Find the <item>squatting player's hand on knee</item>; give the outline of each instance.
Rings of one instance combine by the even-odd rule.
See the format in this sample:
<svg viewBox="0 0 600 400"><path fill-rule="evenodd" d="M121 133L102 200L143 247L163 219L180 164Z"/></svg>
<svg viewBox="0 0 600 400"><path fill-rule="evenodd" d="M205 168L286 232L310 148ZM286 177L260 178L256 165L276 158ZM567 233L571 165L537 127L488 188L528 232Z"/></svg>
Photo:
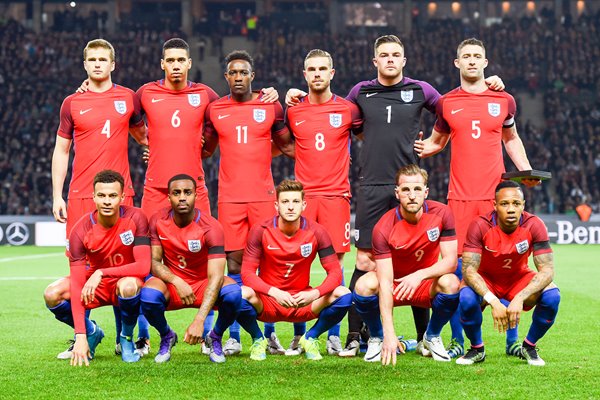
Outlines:
<svg viewBox="0 0 600 400"><path fill-rule="evenodd" d="M191 305L196 301L196 297L192 288L189 284L179 277L175 277L172 283L175 287L178 294L183 304L187 305Z"/></svg>
<svg viewBox="0 0 600 400"><path fill-rule="evenodd" d="M492 315L494 322L494 327L499 333L503 333L507 330L508 324L508 319L507 310L505 306L497 299L490 304L492 308Z"/></svg>

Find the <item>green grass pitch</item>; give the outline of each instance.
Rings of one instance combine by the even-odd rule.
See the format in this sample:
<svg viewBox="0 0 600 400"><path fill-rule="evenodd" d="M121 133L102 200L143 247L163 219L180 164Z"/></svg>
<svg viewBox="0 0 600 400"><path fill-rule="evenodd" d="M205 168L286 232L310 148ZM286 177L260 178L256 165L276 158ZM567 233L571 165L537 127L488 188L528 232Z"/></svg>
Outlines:
<svg viewBox="0 0 600 400"><path fill-rule="evenodd" d="M76 368L54 357L65 348L65 341L71 337L72 330L54 319L43 304L42 293L47 284L68 272L67 261L59 248L0 247L0 399L40 398L59 399L303 399L547 399L600 399L600 355L598 335L600 328L600 298L597 294L600 271L597 263L600 246L555 246L556 282L561 289L562 301L556 323L539 345L547 365L542 368L530 367L524 361L504 356L504 336L494 332L489 309L484 314L484 338L488 357L484 363L471 367L436 362L410 353L400 357L395 368L365 363L361 358L343 359L327 356L320 362L311 362L301 357L269 356L265 362L252 362L248 357L249 335L242 333L244 350L241 356L229 357L224 365L214 365L194 347L181 342L174 348L172 361L159 366L152 361L158 347L158 334L153 330L151 355L132 365L124 363L113 354L115 333L112 310L108 307L93 311L92 316L103 328L107 334L89 368ZM397 332L414 338L414 326L409 308L395 310ZM171 326L182 336L195 311L183 310L166 314ZM276 329L285 347L292 337L291 324L279 323ZM521 339L526 335L532 313L526 313L519 331ZM347 280L353 268L354 252L346 256L345 267ZM315 265L313 279L320 280L323 276L320 267ZM449 327L442 333L445 344L449 339ZM342 337L347 330L345 320L342 325Z"/></svg>

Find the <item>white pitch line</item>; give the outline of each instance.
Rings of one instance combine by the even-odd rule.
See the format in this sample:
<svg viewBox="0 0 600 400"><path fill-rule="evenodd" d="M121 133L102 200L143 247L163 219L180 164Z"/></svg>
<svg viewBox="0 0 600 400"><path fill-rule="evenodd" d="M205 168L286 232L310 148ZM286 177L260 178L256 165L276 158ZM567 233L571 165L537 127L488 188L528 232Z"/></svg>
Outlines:
<svg viewBox="0 0 600 400"><path fill-rule="evenodd" d="M50 257L55 256L65 256L64 252L56 253L48 253L32 255L20 256L12 257L0 258L0 263L4 263L9 262L22 260L35 259Z"/></svg>
<svg viewBox="0 0 600 400"><path fill-rule="evenodd" d="M60 278L60 277L41 276L39 277L0 277L0 281L25 281L44 280L56 280Z"/></svg>

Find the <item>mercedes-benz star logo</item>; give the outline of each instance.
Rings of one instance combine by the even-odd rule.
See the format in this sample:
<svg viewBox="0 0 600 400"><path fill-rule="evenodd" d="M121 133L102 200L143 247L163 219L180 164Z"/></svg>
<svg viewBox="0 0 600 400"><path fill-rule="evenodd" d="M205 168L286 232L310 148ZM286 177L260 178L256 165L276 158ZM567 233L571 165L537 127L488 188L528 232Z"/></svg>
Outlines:
<svg viewBox="0 0 600 400"><path fill-rule="evenodd" d="M5 233L8 243L14 246L19 246L25 244L29 238L29 230L27 226L23 223L19 222L12 223L6 228Z"/></svg>

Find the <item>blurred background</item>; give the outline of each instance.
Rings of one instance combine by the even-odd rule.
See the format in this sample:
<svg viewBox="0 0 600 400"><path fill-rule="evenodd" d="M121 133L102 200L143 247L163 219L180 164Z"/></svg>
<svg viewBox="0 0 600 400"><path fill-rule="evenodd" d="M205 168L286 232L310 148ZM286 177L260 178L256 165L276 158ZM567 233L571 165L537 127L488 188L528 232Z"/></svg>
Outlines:
<svg viewBox="0 0 600 400"><path fill-rule="evenodd" d="M485 75L499 75L518 102L517 126L534 169L551 171L554 178L526 192L528 210L555 219L569 216L595 220L600 212L600 105L597 94L600 88L600 1L580 0L518 1L401 1L377 2L332 0L303 2L267 0L235 1L188 0L178 1L127 0L53 1L31 0L0 3L0 217L1 228L15 219L7 216L51 216L51 161L62 100L77 88L86 75L82 65L82 49L88 41L101 36L115 46L117 66L112 81L135 90L144 83L163 78L160 62L162 42L172 37L184 37L190 45L193 68L189 79L207 84L223 96L228 92L223 75L223 56L233 49L247 49L255 59L256 78L252 88L275 86L283 99L289 87L306 88L302 73L304 55L315 47L331 52L336 70L332 91L344 97L356 82L377 77L372 63L374 39L382 34L397 34L404 43L407 60L404 75L431 83L442 94L459 85L459 75L453 64L457 43L474 35L485 42L489 64ZM449 167L449 150L422 162L431 174L431 197L445 202ZM139 205L145 170L138 145L130 142L131 171ZM204 162L212 205L216 215L218 154ZM279 156L272 164L275 183L293 176L293 161ZM426 136L430 133L435 117L425 111L421 122ZM600 228L586 228L586 238L600 242ZM351 183L356 184L358 162L351 166ZM360 142L352 143L352 158L357 161ZM505 159L507 171L515 169L509 158ZM571 226L571 240L578 238ZM0 233L0 243L7 241Z"/></svg>

